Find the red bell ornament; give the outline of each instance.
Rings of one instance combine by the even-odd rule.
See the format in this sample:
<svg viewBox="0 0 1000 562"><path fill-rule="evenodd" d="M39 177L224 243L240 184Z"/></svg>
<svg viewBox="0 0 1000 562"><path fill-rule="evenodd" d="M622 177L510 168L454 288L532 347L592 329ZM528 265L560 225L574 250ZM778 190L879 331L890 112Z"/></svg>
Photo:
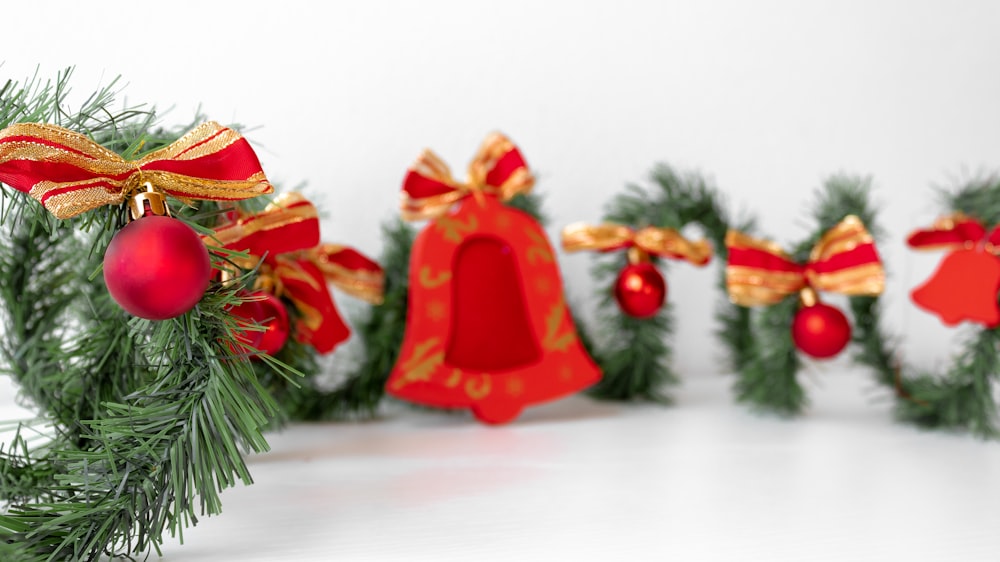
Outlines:
<svg viewBox="0 0 1000 562"><path fill-rule="evenodd" d="M1000 261L995 254L996 244L1000 243L1000 227L994 228L988 237L985 228L975 220L963 215L953 215L938 220L930 229L917 230L910 234L907 241L910 246L917 249L940 249L951 250L928 280L911 292L911 297L916 305L939 316L946 325L955 325L963 321L969 321L993 328L1000 325L1000 309L998 305L998 293L1000 289Z"/></svg>
<svg viewBox="0 0 1000 562"><path fill-rule="evenodd" d="M682 259L699 266L704 266L710 261L712 254L711 246L704 240L693 242L687 240L672 228L650 227L634 230L627 226L611 223L593 226L583 223L575 223L564 228L562 232L562 248L567 251L594 250L604 252L627 249L628 264L620 271L613 288L614 297L620 309L627 315L641 319L650 318L656 315L665 303L667 295L667 284L662 274L650 261L650 255L675 259Z"/></svg>
<svg viewBox="0 0 1000 562"><path fill-rule="evenodd" d="M210 282L211 266L208 252L200 236L190 227L179 220L167 216L164 198L147 184L147 191L139 194L132 202L132 216L139 216L114 235L105 253L103 265L104 280L111 296L121 307L132 315L151 320L163 320L178 316L192 309L202 297Z"/></svg>
<svg viewBox="0 0 1000 562"><path fill-rule="evenodd" d="M564 295L555 254L543 230L531 216L501 202L529 189L534 181L518 149L506 138L495 133L486 140L470 166L468 183L455 183L445 163L427 150L405 176L403 188L403 217L413 220L431 220L417 235L411 251L406 329L400 355L388 378L386 392L401 399L442 408L468 408L482 422L496 424L512 421L528 405L549 401L586 388L599 380L600 372L579 341Z"/></svg>
<svg viewBox="0 0 1000 562"><path fill-rule="evenodd" d="M872 237L858 217L848 216L823 235L813 248L806 264L795 263L776 243L751 237L741 232L731 231L727 233L726 242L728 257L726 272L727 290L732 301L741 306L774 305L798 292L802 304L792 320L791 337L798 349L814 358L825 359L838 355L851 340L851 328L848 319L839 309L819 301L816 291L826 291L852 296L878 296L884 289L884 271Z"/></svg>

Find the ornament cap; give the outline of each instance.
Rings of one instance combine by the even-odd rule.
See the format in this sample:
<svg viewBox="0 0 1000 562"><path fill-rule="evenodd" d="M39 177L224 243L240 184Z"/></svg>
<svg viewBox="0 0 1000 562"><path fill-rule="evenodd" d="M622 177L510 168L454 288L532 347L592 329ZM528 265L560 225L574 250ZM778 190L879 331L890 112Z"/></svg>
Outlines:
<svg viewBox="0 0 1000 562"><path fill-rule="evenodd" d="M143 182L130 196L128 202L130 220L136 220L148 214L160 216L172 216L167 205L165 195L154 188L151 182Z"/></svg>
<svg viewBox="0 0 1000 562"><path fill-rule="evenodd" d="M651 260L648 252L637 246L633 245L628 248L627 253L627 260L629 264L634 265L649 263Z"/></svg>
<svg viewBox="0 0 1000 562"><path fill-rule="evenodd" d="M814 306L820 301L817 292L811 287L807 286L799 292L799 299L802 307L809 307Z"/></svg>

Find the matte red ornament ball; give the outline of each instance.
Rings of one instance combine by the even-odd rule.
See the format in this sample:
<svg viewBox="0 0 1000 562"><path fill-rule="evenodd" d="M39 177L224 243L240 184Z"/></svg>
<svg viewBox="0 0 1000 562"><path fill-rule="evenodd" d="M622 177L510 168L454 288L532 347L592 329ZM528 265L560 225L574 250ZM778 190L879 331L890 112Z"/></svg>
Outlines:
<svg viewBox="0 0 1000 562"><path fill-rule="evenodd" d="M813 305L800 308L795 315L792 325L792 339L799 350L817 359L824 359L832 357L841 352L849 342L851 337L851 327L845 315L838 308L819 302Z"/></svg>
<svg viewBox="0 0 1000 562"><path fill-rule="evenodd" d="M131 222L114 235L105 253L103 271L105 282L110 294L121 307L132 315L151 320L163 320L178 316L192 309L202 297L209 284L211 272L209 254L202 240L193 229L179 220L170 217L150 215Z"/></svg>
<svg viewBox="0 0 1000 562"><path fill-rule="evenodd" d="M641 319L649 318L656 315L665 302L667 294L667 287L666 282L661 273L650 262L626 265L619 274L614 287L614 296L621 310L630 316Z"/></svg>

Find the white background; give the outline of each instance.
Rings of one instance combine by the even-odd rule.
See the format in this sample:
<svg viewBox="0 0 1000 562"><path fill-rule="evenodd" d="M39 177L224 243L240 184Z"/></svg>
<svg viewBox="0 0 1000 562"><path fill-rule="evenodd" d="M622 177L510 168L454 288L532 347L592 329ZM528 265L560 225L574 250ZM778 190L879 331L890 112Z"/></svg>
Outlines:
<svg viewBox="0 0 1000 562"><path fill-rule="evenodd" d="M913 253L902 244L908 230L931 223L939 211L932 189L1000 168L1000 3L983 1L458 2L424 1L286 2L28 2L4 5L0 76L22 80L38 70L43 77L75 65L74 89L82 96L120 74L128 101L155 104L169 124L185 122L199 109L213 120L246 125L270 179L285 190L303 184L324 210L324 240L352 245L376 257L381 249L379 223L395 214L401 178L422 148L433 148L461 175L484 135L499 129L516 141L540 179L552 240L567 222L599 220L604 204L628 182L641 182L657 161L706 173L726 195L733 209L755 212L763 229L785 244L799 240L814 228L803 216L823 178L839 171L873 176L887 238L880 246L889 274L885 319L909 364L932 368L949 360L955 333L909 303L908 292L930 274L941 255ZM678 313L675 366L690 386L707 389L709 408L704 418L682 418L700 428L680 438L696 456L718 447L729 456L746 439L746 455L766 455L775 442L794 459L816 459L838 443L862 443L843 452L873 468L871 453L900 440L918 439L942 465L949 492L901 489L880 499L900 516L870 521L903 534L919 514L954 531L972 522L932 516L934 505L899 500L941 493L954 501L946 506L982 524L995 513L962 502L990 484L989 475L969 476L958 467L998 457L970 439L922 435L910 428L890 427L886 404L873 403L858 382L825 406L820 398L803 426L753 421L730 412L728 390L715 382L720 351L711 336L717 269L678 265L669 271L670 297ZM693 496L681 507L718 511L720 529L743 528L747 536L763 537L753 507ZM591 294L588 255L561 256L566 287L575 302ZM860 544L857 550L836 550L847 559L893 559L893 550L850 527L842 544ZM865 511L869 491L838 500L836 489L816 502L834 502L824 526ZM802 440L784 440L783 433L811 427L824 410L857 432L837 435L806 429ZM865 375L818 365L809 379L810 392L822 394L827 377ZM639 417L630 430L701 406L679 399L678 412ZM808 463L797 475L802 492L827 473ZM806 530L792 503L773 533L792 520L800 536ZM901 470L924 462L916 455L885 462ZM714 442L709 433L717 422L735 433ZM348 507L328 525L332 532L351 521ZM366 521L376 526L385 513L365 504ZM760 471L789 466L781 454L762 464ZM706 519L705 544L724 544ZM884 442L863 440L874 431L891 432ZM730 508L746 526L725 523ZM371 543L391 544L391 528ZM644 538L647 552L656 552L654 534ZM331 502L366 504L360 495ZM681 559L698 559L693 550L680 549ZM563 460L580 461L579 448ZM837 456L834 469L851 465ZM907 482L929 487L934 479ZM565 437L581 429L568 423ZM750 422L749 437L737 429Z"/></svg>

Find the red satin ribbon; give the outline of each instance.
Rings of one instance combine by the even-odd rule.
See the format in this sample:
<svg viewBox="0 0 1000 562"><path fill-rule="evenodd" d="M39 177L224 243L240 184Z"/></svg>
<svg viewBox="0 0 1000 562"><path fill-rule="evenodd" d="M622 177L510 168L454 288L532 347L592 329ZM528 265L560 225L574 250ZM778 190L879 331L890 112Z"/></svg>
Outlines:
<svg viewBox="0 0 1000 562"><path fill-rule="evenodd" d="M756 239L735 231L727 233L728 262L726 273L728 290L731 298L735 303L745 306L777 303L786 297L808 287L818 290L834 292L850 295L878 295L884 289L884 271L872 237L857 217L849 216L825 233L813 249L807 264L795 263L779 246L769 241Z"/></svg>
<svg viewBox="0 0 1000 562"><path fill-rule="evenodd" d="M452 204L470 195L485 194L499 196L503 201L533 188L534 180L520 151L506 136L494 132L487 137L469 166L468 179L464 184L454 180L448 167L439 157L429 150L425 150L409 170L403 182L401 208L405 220L421 220L436 217L446 212Z"/></svg>
<svg viewBox="0 0 1000 562"><path fill-rule="evenodd" d="M31 123L14 124L0 131L0 181L20 191L28 193L59 218L67 218L101 206L121 203L144 182L150 182L156 190L184 199L239 200L271 192L272 188L265 177L255 153L246 140L236 131L208 121L168 146L133 161L128 161L83 135L54 125Z"/></svg>
<svg viewBox="0 0 1000 562"><path fill-rule="evenodd" d="M291 193L279 197L261 213L239 219L216 230L215 240L227 249L246 252L263 260L262 275L270 275L273 279L272 292L293 302L298 312L294 333L297 340L310 344L320 353L328 353L350 333L339 314L328 286L331 282L353 295L376 303L381 298L383 273L379 265L351 248L329 244L320 244L319 219L315 206L300 194Z"/></svg>
<svg viewBox="0 0 1000 562"><path fill-rule="evenodd" d="M922 250L950 250L982 248L991 253L996 254L1000 252L997 248L1000 244L1000 225L995 226L988 234L984 225L977 220L959 213L939 218L930 229L918 229L912 232L907 238L907 244L911 247Z"/></svg>

